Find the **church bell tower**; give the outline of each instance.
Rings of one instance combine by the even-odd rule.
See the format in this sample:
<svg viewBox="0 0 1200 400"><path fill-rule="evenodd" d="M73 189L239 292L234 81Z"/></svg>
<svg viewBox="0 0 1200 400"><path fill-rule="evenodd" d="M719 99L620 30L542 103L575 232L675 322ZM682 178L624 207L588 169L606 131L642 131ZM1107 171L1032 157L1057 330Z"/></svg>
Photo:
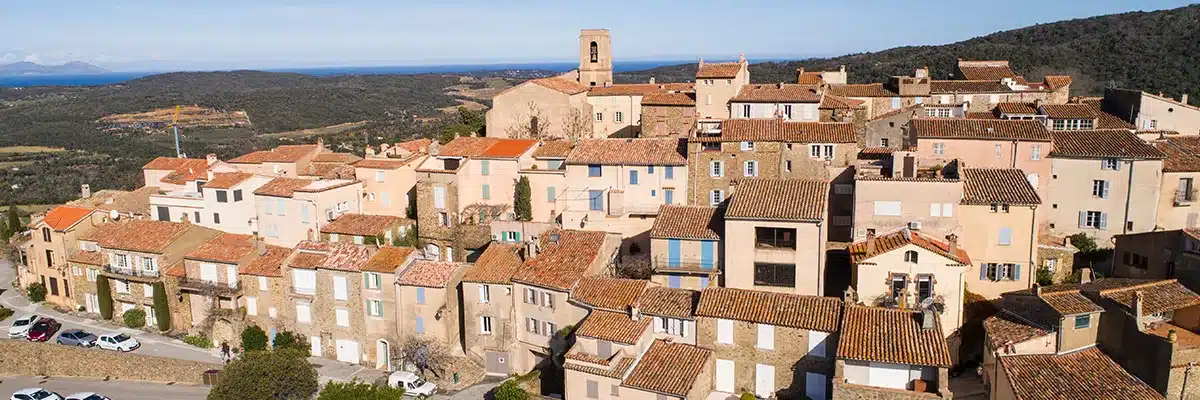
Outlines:
<svg viewBox="0 0 1200 400"><path fill-rule="evenodd" d="M613 76L611 37L609 31L605 29L583 29L579 37L580 48L579 59L579 83L589 86L607 86L612 84Z"/></svg>

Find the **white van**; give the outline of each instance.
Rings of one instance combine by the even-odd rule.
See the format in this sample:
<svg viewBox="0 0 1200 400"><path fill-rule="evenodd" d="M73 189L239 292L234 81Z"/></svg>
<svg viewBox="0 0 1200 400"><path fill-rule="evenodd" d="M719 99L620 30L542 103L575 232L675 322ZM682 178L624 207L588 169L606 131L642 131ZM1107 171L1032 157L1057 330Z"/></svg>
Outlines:
<svg viewBox="0 0 1200 400"><path fill-rule="evenodd" d="M388 382L390 386L402 388L405 390L405 395L414 396L428 396L433 394L436 390L436 385L432 383L427 382L423 379L412 372L402 371L393 372L389 377Z"/></svg>

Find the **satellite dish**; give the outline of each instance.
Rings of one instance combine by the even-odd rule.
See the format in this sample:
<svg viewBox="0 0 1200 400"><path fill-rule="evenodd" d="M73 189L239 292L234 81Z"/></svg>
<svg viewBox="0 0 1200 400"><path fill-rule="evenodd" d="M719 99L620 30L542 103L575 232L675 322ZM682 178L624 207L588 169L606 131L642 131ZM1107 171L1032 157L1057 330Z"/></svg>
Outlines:
<svg viewBox="0 0 1200 400"><path fill-rule="evenodd" d="M114 209L115 210L110 210L109 215L111 219L111 220L115 221L119 219L120 215L118 211Z"/></svg>
<svg viewBox="0 0 1200 400"><path fill-rule="evenodd" d="M928 297L921 301L920 306L923 309L928 309L933 305L934 301L933 297Z"/></svg>

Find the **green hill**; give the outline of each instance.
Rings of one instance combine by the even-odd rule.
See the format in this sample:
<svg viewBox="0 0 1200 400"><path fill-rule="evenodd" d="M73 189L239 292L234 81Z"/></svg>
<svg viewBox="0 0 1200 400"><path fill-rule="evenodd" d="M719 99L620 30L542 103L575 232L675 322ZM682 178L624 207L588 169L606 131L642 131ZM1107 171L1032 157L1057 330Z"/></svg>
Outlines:
<svg viewBox="0 0 1200 400"><path fill-rule="evenodd" d="M1200 86L1200 4L1176 9L1151 12L1135 12L1056 22L1000 32L955 43L935 46L905 46L872 53L853 54L832 58L814 58L795 61L758 63L750 65L751 79L757 83L796 82L795 68L803 67L807 70L835 70L841 65L846 65L851 83L883 82L891 75L910 75L915 68L929 66L934 79L952 79L957 58L973 60L1009 59L1014 70L1032 81L1040 81L1045 74L1069 74L1075 78L1071 94L1098 95L1108 86L1142 89L1151 92L1162 92L1177 97L1181 93L1196 92ZM618 74L618 82L643 82L652 76L662 83L694 80L695 64L662 67ZM1193 96L1193 104L1200 100L1200 96Z"/></svg>

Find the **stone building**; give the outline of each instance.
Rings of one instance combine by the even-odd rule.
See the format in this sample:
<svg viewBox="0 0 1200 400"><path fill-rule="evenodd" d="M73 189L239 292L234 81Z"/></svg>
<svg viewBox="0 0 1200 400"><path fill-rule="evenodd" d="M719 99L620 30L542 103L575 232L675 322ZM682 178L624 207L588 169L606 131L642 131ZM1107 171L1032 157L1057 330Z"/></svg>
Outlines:
<svg viewBox="0 0 1200 400"><path fill-rule="evenodd" d="M16 268L20 287L25 288L34 283L41 283L46 289L45 301L74 311L79 305L86 304L91 300L79 301L80 296L72 295L72 289L79 289L77 277L83 276L83 268L70 266L70 258L79 248L78 237L90 231L98 221L99 217L94 217L95 209L62 205L54 208L43 214L31 216L31 221L28 225L32 233L30 239L21 246L26 256L27 263Z"/></svg>
<svg viewBox="0 0 1200 400"><path fill-rule="evenodd" d="M1191 290L1200 290L1200 231L1193 229L1176 229L1149 232L1115 235L1112 265L1112 275L1117 277L1147 279L1176 279Z"/></svg>
<svg viewBox="0 0 1200 400"><path fill-rule="evenodd" d="M747 61L743 54L737 62L715 63L707 63L700 59L695 78L695 95L697 117L701 120L718 120L727 118L732 113L729 104L731 99L738 95L743 87L750 84L750 76Z"/></svg>
<svg viewBox="0 0 1200 400"><path fill-rule="evenodd" d="M1018 168L1025 172L1028 181L1043 198L1047 198L1047 192L1052 172L1050 154L1054 147L1050 133L1041 122L1028 120L918 118L911 121L911 138L916 141L908 145L916 148L919 163L925 165L946 165L954 159L971 168Z"/></svg>
<svg viewBox="0 0 1200 400"><path fill-rule="evenodd" d="M388 215L345 213L338 217L321 228L321 241L361 244L370 242L382 245L391 245L395 239L403 237L407 229L411 229L412 222L404 218Z"/></svg>
<svg viewBox="0 0 1200 400"><path fill-rule="evenodd" d="M911 400L936 398L949 399L953 396L949 389L949 369L952 365L950 353L943 338L939 320L935 312L847 305L842 317L833 382L833 399L896 399Z"/></svg>
<svg viewBox="0 0 1200 400"><path fill-rule="evenodd" d="M265 245L254 236L223 233L207 241L185 255L182 263L171 268L166 273L175 278L178 292L170 293L170 297L181 298L185 307L173 314L173 325L192 334L198 333L210 338L215 343L228 343L233 346L239 343L245 317L260 315L258 296L245 296L244 288L253 287L269 296L269 281L265 288L259 278L243 283L241 271L265 257L267 262L281 263L288 252L286 248ZM264 315L271 305L264 304L261 309Z"/></svg>
<svg viewBox="0 0 1200 400"><path fill-rule="evenodd" d="M467 265L451 262L416 260L396 280L396 296L398 304L396 325L401 343L405 342L415 336L422 336L443 343L456 350L461 348L462 339L460 332L461 321L459 292L457 288Z"/></svg>
<svg viewBox="0 0 1200 400"><path fill-rule="evenodd" d="M513 320L514 302L512 277L522 266L521 250L518 246L492 242L473 265L464 272L461 281L463 347L467 357L484 366L487 375L504 376L522 371L514 369L509 361L516 350L516 336L520 321Z"/></svg>
<svg viewBox="0 0 1200 400"><path fill-rule="evenodd" d="M666 137L691 137L696 128L697 120L696 102L693 93L671 92L664 93L660 92L647 94L642 97L641 124L641 137L649 138Z"/></svg>
<svg viewBox="0 0 1200 400"><path fill-rule="evenodd" d="M650 281L672 288L682 288L701 290L719 282L719 276L724 268L721 232L724 232L724 208L707 206L664 205L660 211L650 232L650 256L648 260L655 272Z"/></svg>

